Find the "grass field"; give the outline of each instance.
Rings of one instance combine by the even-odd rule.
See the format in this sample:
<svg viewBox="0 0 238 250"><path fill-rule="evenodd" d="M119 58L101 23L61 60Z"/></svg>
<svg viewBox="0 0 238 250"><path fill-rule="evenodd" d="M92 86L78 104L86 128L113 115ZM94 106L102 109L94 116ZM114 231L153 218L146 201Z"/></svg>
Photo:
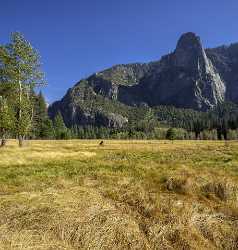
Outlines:
<svg viewBox="0 0 238 250"><path fill-rule="evenodd" d="M0 149L0 249L143 249L238 249L238 142L194 141L112 141L105 141L105 146L98 146L99 141L74 140L76 141L31 141L23 148L18 148L16 141L11 141L7 147Z"/></svg>

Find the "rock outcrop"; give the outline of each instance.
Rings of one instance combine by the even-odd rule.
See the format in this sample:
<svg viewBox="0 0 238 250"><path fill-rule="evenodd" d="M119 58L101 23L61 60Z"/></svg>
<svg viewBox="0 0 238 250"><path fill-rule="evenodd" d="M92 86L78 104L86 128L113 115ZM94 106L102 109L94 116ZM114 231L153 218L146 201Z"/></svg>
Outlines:
<svg viewBox="0 0 238 250"><path fill-rule="evenodd" d="M238 103L238 44L233 44L230 46L224 46L213 49L204 49L200 39L196 34L190 32L182 35L178 42L174 52L162 57L161 60L145 64L138 64L118 65L111 68L95 74L84 80L82 80L69 90L62 100L54 103L49 108L49 113L52 118L57 112L61 112L67 125L78 124L83 125L92 124L115 127L122 126L127 123L127 115L121 111L126 107L141 106L147 106L154 107L160 105L172 105L176 107L189 108L205 111L225 101L230 101Z"/></svg>
<svg viewBox="0 0 238 250"><path fill-rule="evenodd" d="M137 86L134 86L129 90L127 86L127 91L123 90L125 92L129 92L131 97L128 103L128 99L124 93L120 101L125 102L130 105L135 103L146 102L149 106L166 105L173 105L177 107L187 108L191 108L199 110L206 110L215 106L225 100L226 85L216 68L208 57L201 43L200 38L193 33L187 33L181 37L174 52L163 57L159 62L154 64L150 73L145 76Z"/></svg>

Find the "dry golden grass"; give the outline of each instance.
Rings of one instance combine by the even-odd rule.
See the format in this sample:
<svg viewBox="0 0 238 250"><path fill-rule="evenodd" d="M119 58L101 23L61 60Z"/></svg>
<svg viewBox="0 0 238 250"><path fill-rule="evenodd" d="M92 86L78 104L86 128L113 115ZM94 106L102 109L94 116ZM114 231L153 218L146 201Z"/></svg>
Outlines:
<svg viewBox="0 0 238 250"><path fill-rule="evenodd" d="M105 146L99 146L96 140L74 140L70 141L29 141L27 146L18 149L16 141L10 141L7 147L0 149L0 249L135 249L238 249L238 142L232 142L227 143L212 141L177 141L173 143L168 141L105 141Z"/></svg>

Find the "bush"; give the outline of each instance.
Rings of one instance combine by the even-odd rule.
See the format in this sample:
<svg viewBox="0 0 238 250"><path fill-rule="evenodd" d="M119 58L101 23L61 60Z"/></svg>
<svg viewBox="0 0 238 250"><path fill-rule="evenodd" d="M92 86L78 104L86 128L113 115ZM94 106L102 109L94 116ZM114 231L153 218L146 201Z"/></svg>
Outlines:
<svg viewBox="0 0 238 250"><path fill-rule="evenodd" d="M175 140L176 138L176 130L174 128L170 128L167 130L166 139L171 140Z"/></svg>
<svg viewBox="0 0 238 250"><path fill-rule="evenodd" d="M217 140L217 131L215 130L204 130L201 134L201 139L204 140Z"/></svg>
<svg viewBox="0 0 238 250"><path fill-rule="evenodd" d="M157 139L162 139L160 140L165 139L166 139L167 131L169 129L165 128L155 128L154 133L154 138Z"/></svg>
<svg viewBox="0 0 238 250"><path fill-rule="evenodd" d="M228 130L228 135L227 136L228 140L237 140L237 130Z"/></svg>

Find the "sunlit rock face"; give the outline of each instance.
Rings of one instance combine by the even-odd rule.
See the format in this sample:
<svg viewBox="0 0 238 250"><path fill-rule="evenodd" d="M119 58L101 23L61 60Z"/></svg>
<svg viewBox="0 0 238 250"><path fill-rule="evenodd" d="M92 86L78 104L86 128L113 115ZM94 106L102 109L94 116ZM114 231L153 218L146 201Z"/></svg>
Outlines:
<svg viewBox="0 0 238 250"><path fill-rule="evenodd" d="M213 49L207 49L206 51L207 55L212 62L212 63L216 68L220 75L224 81L226 87L225 96L225 100L233 102L238 103L238 43L234 43L229 46L223 46Z"/></svg>
<svg viewBox="0 0 238 250"><path fill-rule="evenodd" d="M185 33L179 40L176 48L174 52L163 57L160 61L153 65L153 70L147 76L143 78L139 85L133 87L134 89L134 100L147 102L151 106L162 105L173 105L179 107L203 110L209 109L225 100L225 96L226 88L225 84L216 68L208 57L201 43L200 38L193 33ZM133 97L133 90L127 91L130 92Z"/></svg>
<svg viewBox="0 0 238 250"><path fill-rule="evenodd" d="M192 84L195 81L194 94L197 104L197 108L207 108L212 107L225 100L225 93L226 89L225 84L221 78L217 70L210 60L207 56L205 51L202 45L200 38L193 33L187 33L182 36L179 41L176 49L174 54L175 60L175 65L189 71L193 72L193 77L190 79Z"/></svg>

